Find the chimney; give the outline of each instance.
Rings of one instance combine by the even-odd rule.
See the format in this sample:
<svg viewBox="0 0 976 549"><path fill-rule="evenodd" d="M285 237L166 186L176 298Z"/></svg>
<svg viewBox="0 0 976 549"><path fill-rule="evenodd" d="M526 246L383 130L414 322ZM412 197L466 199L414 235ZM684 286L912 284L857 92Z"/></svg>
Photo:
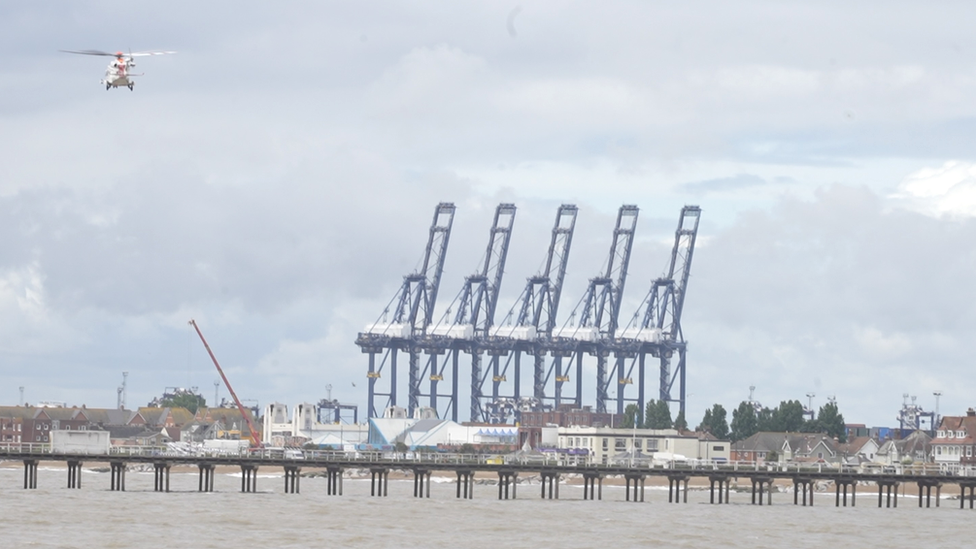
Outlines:
<svg viewBox="0 0 976 549"><path fill-rule="evenodd" d="M976 416L976 410L973 409L975 408L970 407L967 411L967 416L972 417Z"/></svg>

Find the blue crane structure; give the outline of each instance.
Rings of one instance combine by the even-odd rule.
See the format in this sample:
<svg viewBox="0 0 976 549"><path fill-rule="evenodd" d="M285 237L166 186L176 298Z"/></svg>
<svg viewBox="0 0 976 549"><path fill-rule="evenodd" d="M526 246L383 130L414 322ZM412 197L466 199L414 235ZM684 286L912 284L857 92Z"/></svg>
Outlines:
<svg viewBox="0 0 976 549"><path fill-rule="evenodd" d="M476 273L466 276L461 290L438 322L432 320L455 212L455 204L443 203L437 205L421 267L408 276L379 319L358 336L356 342L369 357L367 418L378 417L397 405L397 359L400 352L409 354L407 414L429 418L428 412L457 421L460 414L460 383L466 375L470 380L469 421L499 423L518 420L522 411L545 411L567 404L584 407L584 362L595 365L596 412L609 412L610 388L616 383L616 413L622 414L628 402L645 408L646 358L659 360L659 398L685 411L687 346L681 321L701 212L699 206L683 206L669 263L661 277L650 280L652 286L628 325L621 330L620 315L639 211L636 205L623 205L618 211L608 258L600 275L590 279L586 291L567 320L557 329L557 316L578 214L576 205L564 204L558 207L544 266L528 280L521 294L500 325L494 323L516 211L515 204L497 205L485 254ZM522 360L532 356L532 394L523 393ZM563 396L563 388L575 366L575 395ZM470 371L461 373L463 354L470 355ZM637 385L636 395L628 395L627 385ZM386 397L386 405L378 409L378 398ZM420 406L422 397L428 398L429 407ZM488 368L483 367L483 355L488 356ZM445 378L449 378L449 391L444 390ZM421 354L427 357L421 369ZM424 393L423 380L430 381Z"/></svg>
<svg viewBox="0 0 976 549"><path fill-rule="evenodd" d="M455 213L455 205L451 203L439 203L435 210L422 263L417 271L404 277L402 286L391 301L391 305L395 304L392 317L388 322L389 304L381 317L358 336L356 342L369 357L367 417L377 417L376 397L387 397L387 406L397 406L397 359L399 351L405 351L409 357L408 380L408 403L410 414L418 408L420 392L420 343L431 324ZM389 381L387 392L382 392L377 387L382 371L389 366ZM384 356L377 366L376 358L380 353Z"/></svg>
<svg viewBox="0 0 976 549"><path fill-rule="evenodd" d="M615 372L618 381L617 400L617 413L622 414L626 402L634 402L643 412L645 404L645 364L647 356L659 359L659 399L668 402L678 402L680 412L685 412L686 396L686 343L681 325L681 319L699 225L701 211L698 206L688 205L682 208L673 246L670 262L665 275L652 281L650 290L629 325L621 332L612 346L616 361ZM632 383L632 377L635 364L638 371L637 398L626 398L625 393L626 386ZM678 356L676 368L672 372L671 361L676 352ZM677 381L679 391L676 399L671 393Z"/></svg>
<svg viewBox="0 0 976 549"><path fill-rule="evenodd" d="M555 372L553 402L557 408L563 401L562 385L570 380L569 372L572 363L563 368L563 358L575 359L576 394L573 400L578 407L582 407L583 391L583 362L586 355L596 357L596 412L606 412L608 396L607 361L617 331L620 306L625 285L639 210L636 205L622 205L618 211L606 268L599 276L590 279L586 291L564 326L550 338L548 348L553 357L551 371Z"/></svg>
<svg viewBox="0 0 976 549"><path fill-rule="evenodd" d="M545 262L540 272L528 278L524 289L513 307L506 315L510 322L515 317L514 323L495 327L484 345L491 359L492 385L492 397L484 411L485 421L498 422L523 410L540 408L546 400L546 362L547 344L555 327L559 304L573 238L578 211L577 205L564 204L558 207ZM524 355L533 356L533 385L531 397L523 396L521 390L521 360ZM512 383L507 384L509 367L513 369ZM510 393L502 395L502 384L510 387ZM500 361L503 356L507 357L503 366Z"/></svg>
<svg viewBox="0 0 976 549"><path fill-rule="evenodd" d="M458 396L459 370L459 357L462 351L471 355L470 416L472 421L482 419L482 387L485 379L482 374L481 357L484 345L494 324L495 310L502 281L515 217L517 209L514 204L502 203L496 208L485 254L479 272L466 277L462 289L440 322L432 326L425 336L422 347L429 356L424 374L429 372L430 386L430 407L437 411L439 398L447 398L452 420L457 421L459 410ZM438 384L443 378L450 360L452 388L451 394L438 394ZM453 316L450 310L455 307Z"/></svg>

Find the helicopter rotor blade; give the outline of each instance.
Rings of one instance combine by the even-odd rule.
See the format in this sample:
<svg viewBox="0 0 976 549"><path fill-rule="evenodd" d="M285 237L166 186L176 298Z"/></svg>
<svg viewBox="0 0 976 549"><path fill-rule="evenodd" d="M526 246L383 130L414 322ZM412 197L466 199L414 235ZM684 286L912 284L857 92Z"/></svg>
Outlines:
<svg viewBox="0 0 976 549"><path fill-rule="evenodd" d="M149 56L169 54L173 54L178 53L175 51L147 51L143 52L130 52L129 57Z"/></svg>
<svg viewBox="0 0 976 549"><path fill-rule="evenodd" d="M68 50L59 50L59 51L68 53L88 55L103 56L109 56L114 57L118 54L97 50L82 50L78 51Z"/></svg>
<svg viewBox="0 0 976 549"><path fill-rule="evenodd" d="M115 53L98 50L59 50L59 51L68 53L99 56L122 57L131 57L149 56L169 54L173 54L178 53L175 51L157 51L129 52L128 54L120 52L115 52Z"/></svg>

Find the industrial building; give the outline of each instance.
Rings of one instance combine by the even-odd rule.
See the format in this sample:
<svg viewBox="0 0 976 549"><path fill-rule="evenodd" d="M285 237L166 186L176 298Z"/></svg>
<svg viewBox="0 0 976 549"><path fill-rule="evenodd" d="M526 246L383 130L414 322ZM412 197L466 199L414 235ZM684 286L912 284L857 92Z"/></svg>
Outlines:
<svg viewBox="0 0 976 549"><path fill-rule="evenodd" d="M276 402L266 406L263 418L263 440L269 445L275 447L296 447L311 443L318 446L326 446L338 449L352 449L366 442L368 430L365 425L336 422L320 422L322 412L320 405L308 403L301 403L293 407L290 416L287 405Z"/></svg>

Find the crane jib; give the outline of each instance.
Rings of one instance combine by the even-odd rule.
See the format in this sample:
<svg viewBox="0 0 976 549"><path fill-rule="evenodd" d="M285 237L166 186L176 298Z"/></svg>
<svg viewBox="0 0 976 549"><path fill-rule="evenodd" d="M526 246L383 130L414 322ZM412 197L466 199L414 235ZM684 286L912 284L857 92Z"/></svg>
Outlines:
<svg viewBox="0 0 976 549"><path fill-rule="evenodd" d="M261 437L249 415L234 391L230 383L219 364L214 354L195 321L192 318L189 322L195 329L224 383L232 397L249 429L251 441L253 447L258 447L262 446Z"/></svg>

